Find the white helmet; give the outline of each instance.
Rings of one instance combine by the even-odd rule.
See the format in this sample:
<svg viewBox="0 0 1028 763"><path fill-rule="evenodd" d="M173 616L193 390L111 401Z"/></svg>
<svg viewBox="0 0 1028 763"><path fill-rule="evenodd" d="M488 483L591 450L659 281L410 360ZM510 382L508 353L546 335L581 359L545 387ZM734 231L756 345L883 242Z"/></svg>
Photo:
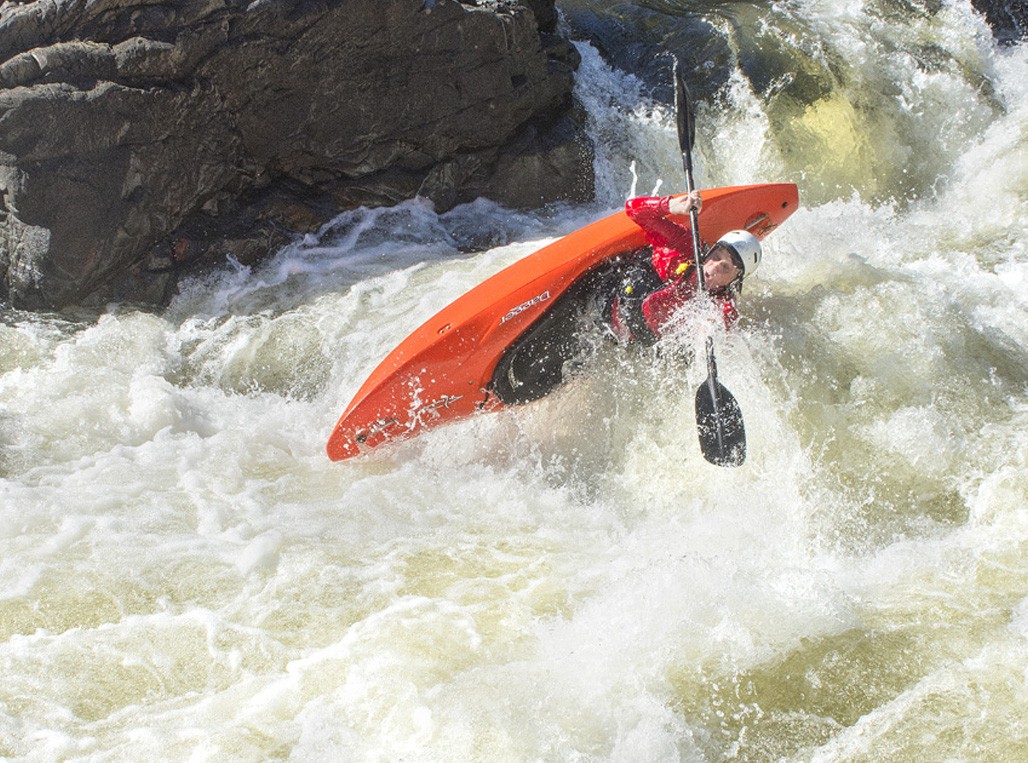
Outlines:
<svg viewBox="0 0 1028 763"><path fill-rule="evenodd" d="M756 270L760 262L762 252L761 245L756 236L746 230L733 230L722 236L717 243L727 248L742 265L742 276L748 276Z"/></svg>

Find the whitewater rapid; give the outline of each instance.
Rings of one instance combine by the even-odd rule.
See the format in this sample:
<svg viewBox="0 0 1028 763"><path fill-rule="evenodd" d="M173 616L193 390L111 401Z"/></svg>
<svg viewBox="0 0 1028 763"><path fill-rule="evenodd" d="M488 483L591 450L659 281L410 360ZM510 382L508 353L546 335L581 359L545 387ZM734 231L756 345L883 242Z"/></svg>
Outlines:
<svg viewBox="0 0 1028 763"><path fill-rule="evenodd" d="M799 183L802 208L766 240L764 265L742 294L743 330L717 336L720 372L746 416L750 458L741 469L714 468L700 457L690 408L703 371L672 354L602 352L587 373L540 403L460 423L359 460L329 463L324 441L346 403L388 350L452 299L520 257L617 207L628 194L675 191L683 184L672 119L636 79L607 67L587 44L577 87L599 147L597 205L520 214L483 201L440 216L421 201L348 213L256 268L233 267L191 283L160 313L113 305L98 321L6 312L0 329L0 756L14 760L711 761L1023 760L1028 753L1028 251L1028 55L1023 47L996 48L966 2L949 3L928 22L814 1L778 4L763 18L764 34L797 35L804 60L831 59L839 86L811 104L757 93L739 73L719 100L699 109L697 180L701 186L787 180ZM929 42L960 65L924 67L917 55Z"/></svg>

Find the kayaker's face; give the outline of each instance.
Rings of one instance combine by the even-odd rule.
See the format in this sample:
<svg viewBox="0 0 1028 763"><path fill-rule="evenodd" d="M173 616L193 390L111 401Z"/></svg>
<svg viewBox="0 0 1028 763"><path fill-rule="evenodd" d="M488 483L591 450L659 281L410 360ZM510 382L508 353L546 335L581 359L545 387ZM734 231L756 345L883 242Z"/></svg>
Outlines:
<svg viewBox="0 0 1028 763"><path fill-rule="evenodd" d="M703 263L704 284L708 290L715 291L731 284L741 274L738 268L734 263L731 255L725 247L716 245L708 254Z"/></svg>

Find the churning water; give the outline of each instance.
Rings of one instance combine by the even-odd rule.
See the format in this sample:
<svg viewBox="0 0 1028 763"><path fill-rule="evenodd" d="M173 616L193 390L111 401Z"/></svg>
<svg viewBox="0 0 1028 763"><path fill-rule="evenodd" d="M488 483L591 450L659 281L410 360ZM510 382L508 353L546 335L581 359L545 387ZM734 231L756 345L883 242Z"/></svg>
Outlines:
<svg viewBox="0 0 1028 763"><path fill-rule="evenodd" d="M498 269L640 193L683 186L672 121L633 78L607 68L587 46L578 87L598 143L599 204L526 216L482 202L439 216L419 202L347 214L257 269L236 268L192 285L162 314L118 308L89 325L7 313L0 331L0 756L18 760L579 761L1019 761L1028 758L1028 260L1028 55L1023 45L999 50L966 2L857 4L808 0L774 4L722 32L737 52L769 51L763 86L737 72L716 101L699 108L698 184L797 181L804 207L766 241L764 267L742 295L743 330L716 338L723 381L742 404L750 457L741 469L718 469L700 458L690 406L703 369L684 366L675 353L605 353L574 383L540 403L454 425L361 460L330 464L323 445L342 408L383 355L431 314Z"/></svg>

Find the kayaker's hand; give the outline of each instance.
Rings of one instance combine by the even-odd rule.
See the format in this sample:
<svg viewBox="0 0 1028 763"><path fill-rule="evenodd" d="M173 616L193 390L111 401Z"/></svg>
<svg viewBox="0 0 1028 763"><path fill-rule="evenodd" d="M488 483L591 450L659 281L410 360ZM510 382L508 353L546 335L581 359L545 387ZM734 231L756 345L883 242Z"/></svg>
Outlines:
<svg viewBox="0 0 1028 763"><path fill-rule="evenodd" d="M672 198L669 203L669 212L673 215L688 216L694 207L698 213L702 208L702 198L698 190L694 190L690 195Z"/></svg>

